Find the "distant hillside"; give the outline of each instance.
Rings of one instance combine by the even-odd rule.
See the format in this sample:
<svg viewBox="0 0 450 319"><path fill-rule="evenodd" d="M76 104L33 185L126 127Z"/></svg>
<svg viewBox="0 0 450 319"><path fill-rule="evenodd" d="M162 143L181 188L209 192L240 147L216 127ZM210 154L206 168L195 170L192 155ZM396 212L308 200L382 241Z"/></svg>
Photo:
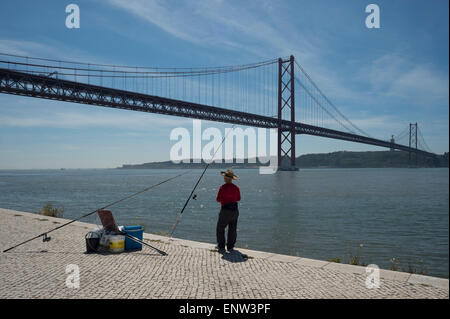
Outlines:
<svg viewBox="0 0 450 319"><path fill-rule="evenodd" d="M356 168L405 167L409 167L408 153L401 151L383 151L361 152L352 152L342 151L340 152L313 154L308 154L297 157L296 161L297 167L302 168ZM185 168L200 168L204 167L205 163L183 163L175 164L170 161L163 162L154 162L139 164L126 164L118 169L150 169ZM449 167L449 152L439 155L436 159L420 156L417 157L417 166L422 167ZM258 168L260 163L248 163L248 159L241 163L236 163L235 159L233 164L227 163L215 163L211 164L211 168ZM412 163L415 164L415 154L412 154Z"/></svg>
<svg viewBox="0 0 450 319"><path fill-rule="evenodd" d="M336 152L325 154L308 154L298 157L296 163L298 167L303 168L323 167L338 168L368 168L391 167L409 167L409 155L407 152L399 151L384 151L362 152L344 152ZM448 167L449 161L448 152L442 155L439 155L437 159L421 156L417 156L417 166L422 167ZM415 165L416 154L411 154L412 158L412 164Z"/></svg>

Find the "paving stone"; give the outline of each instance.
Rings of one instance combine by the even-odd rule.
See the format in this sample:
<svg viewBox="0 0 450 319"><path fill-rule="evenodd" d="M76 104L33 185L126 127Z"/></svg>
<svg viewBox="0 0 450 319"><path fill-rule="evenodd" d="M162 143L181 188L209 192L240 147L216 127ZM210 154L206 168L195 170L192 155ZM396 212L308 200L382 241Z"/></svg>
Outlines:
<svg viewBox="0 0 450 319"><path fill-rule="evenodd" d="M285 255L274 254L266 258L268 259L268 260L284 262L294 262L299 261L300 257L295 256Z"/></svg>
<svg viewBox="0 0 450 319"><path fill-rule="evenodd" d="M361 274L366 273L365 267L354 265L337 263L333 262L331 262L326 265L322 267L325 269L333 269L342 272L357 274Z"/></svg>
<svg viewBox="0 0 450 319"><path fill-rule="evenodd" d="M301 258L295 261L296 264L299 264L312 267L316 267L321 268L330 263L330 262L318 260L306 258Z"/></svg>

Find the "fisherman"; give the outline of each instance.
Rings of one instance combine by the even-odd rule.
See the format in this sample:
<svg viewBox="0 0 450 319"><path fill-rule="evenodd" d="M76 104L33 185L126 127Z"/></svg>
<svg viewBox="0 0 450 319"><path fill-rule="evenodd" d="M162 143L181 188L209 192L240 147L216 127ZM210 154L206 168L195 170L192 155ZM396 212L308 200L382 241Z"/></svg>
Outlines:
<svg viewBox="0 0 450 319"><path fill-rule="evenodd" d="M221 208L216 229L216 233L219 252L224 253L225 251L225 229L228 225L228 233L226 246L229 252L233 251L237 236L237 223L239 214L238 203L241 199L239 187L233 184L232 181L239 178L234 174L232 170L229 169L225 172L221 172L221 174L224 178L225 183L219 189L216 200L221 203Z"/></svg>

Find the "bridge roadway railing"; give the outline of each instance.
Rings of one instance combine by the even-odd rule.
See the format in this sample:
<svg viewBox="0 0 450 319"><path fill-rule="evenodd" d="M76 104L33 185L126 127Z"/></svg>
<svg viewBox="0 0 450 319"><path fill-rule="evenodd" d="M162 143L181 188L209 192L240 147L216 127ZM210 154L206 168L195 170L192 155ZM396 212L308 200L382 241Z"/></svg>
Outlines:
<svg viewBox="0 0 450 319"><path fill-rule="evenodd" d="M290 121L283 120L279 122L276 118L211 106L128 91L55 78L43 75L37 75L0 68L0 93L4 93L78 103L145 112L177 116L249 126L267 128L279 128L285 131L289 131L291 127ZM403 145L359 135L295 122L295 134L305 134L378 146L412 152L433 157L437 155Z"/></svg>

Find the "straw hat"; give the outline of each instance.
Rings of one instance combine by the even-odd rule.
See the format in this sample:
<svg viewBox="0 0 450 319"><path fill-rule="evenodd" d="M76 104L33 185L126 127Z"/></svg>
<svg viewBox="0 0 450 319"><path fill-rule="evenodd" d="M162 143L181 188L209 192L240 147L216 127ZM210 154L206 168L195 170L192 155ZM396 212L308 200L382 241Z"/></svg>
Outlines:
<svg viewBox="0 0 450 319"><path fill-rule="evenodd" d="M235 175L231 169L227 169L226 173L225 171L224 173L222 170L221 175L224 176L234 179L232 180L237 180L238 178L239 177Z"/></svg>

